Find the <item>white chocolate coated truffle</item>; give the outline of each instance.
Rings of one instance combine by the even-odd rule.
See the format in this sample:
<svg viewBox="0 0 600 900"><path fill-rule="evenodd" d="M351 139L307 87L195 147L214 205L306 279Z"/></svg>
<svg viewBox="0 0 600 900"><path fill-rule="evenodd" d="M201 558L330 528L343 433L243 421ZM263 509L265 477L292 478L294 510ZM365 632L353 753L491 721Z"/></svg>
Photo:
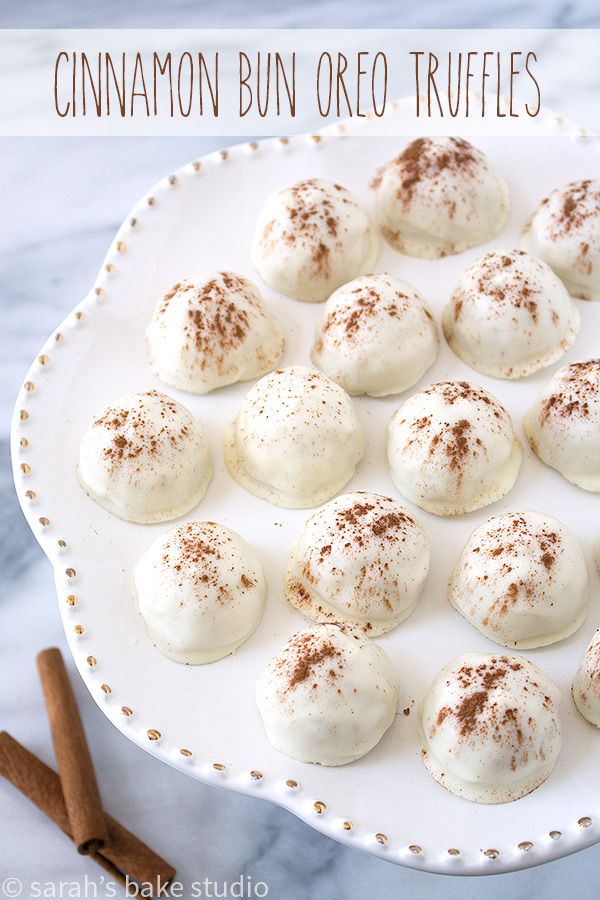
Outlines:
<svg viewBox="0 0 600 900"><path fill-rule="evenodd" d="M176 283L158 304L146 331L151 367L162 381L179 389L193 393L203 394L225 385L262 376L277 364L283 352L284 340L277 323L265 307L259 291L249 279L232 272L222 271L196 281L186 280Z"/></svg>
<svg viewBox="0 0 600 900"><path fill-rule="evenodd" d="M567 479L581 488L593 492L600 492L600 359L593 359L565 366L556 373L525 417L524 428L531 447L543 462L559 471Z"/></svg>
<svg viewBox="0 0 600 900"><path fill-rule="evenodd" d="M471 801L490 804L514 801L530 793L545 781L554 768L560 751L561 737L558 711L560 696L558 688L530 661L517 656L466 653L445 667L435 679L425 700L422 713L423 761L432 777L452 793Z"/></svg>
<svg viewBox="0 0 600 900"><path fill-rule="evenodd" d="M154 391L126 395L107 405L90 424L81 441L78 472L81 484L87 494L101 506L118 517L137 523L154 523L176 518L195 507L205 494L212 470L207 444L200 426L187 409L166 395Z"/></svg>
<svg viewBox="0 0 600 900"><path fill-rule="evenodd" d="M340 384L350 395L365 394L376 397L404 391L416 383L435 360L438 348L438 338L433 318L417 291L410 285L388 274L370 274L358 278L344 285L331 295L325 304L323 317L318 327L312 354L314 364Z"/></svg>
<svg viewBox="0 0 600 900"><path fill-rule="evenodd" d="M500 514L474 530L469 538L451 578L449 589L449 601L472 625L490 639L503 646L515 649L531 649L554 643L574 633L582 624L587 612L587 572L584 558L576 538L565 525L550 516L531 511Z"/></svg>
<svg viewBox="0 0 600 900"><path fill-rule="evenodd" d="M572 697L577 708L587 721L600 728L600 630L598 630L585 650L581 660L572 685Z"/></svg>
<svg viewBox="0 0 600 900"><path fill-rule="evenodd" d="M486 242L496 235L504 225L509 207L508 189L504 180L493 168L483 153L463 138L451 137L428 137L415 139L395 158L379 169L372 183L380 228L387 241L396 249L411 256L433 259L460 252Z"/></svg>
<svg viewBox="0 0 600 900"><path fill-rule="evenodd" d="M518 475L522 458L522 450L509 415L499 401L481 387L462 381L433 384L409 398L395 413L388 430L387 453L393 481L404 496L427 511L439 515L458 515L476 510L500 499L511 489Z"/></svg>
<svg viewBox="0 0 600 900"><path fill-rule="evenodd" d="M316 624L293 635L278 655L272 658L257 680L256 699L268 738L275 749L297 760L329 766L343 765L362 757L378 743L394 720L398 704L398 684L396 674L385 652L365 636L362 630L345 623Z"/></svg>
<svg viewBox="0 0 600 900"><path fill-rule="evenodd" d="M346 282L371 270L379 254L379 237L367 214L353 195L341 185L317 178L300 181L275 192L268 197L258 219L251 251L252 261L260 275L269 286L287 296L306 301L317 302L323 301L336 289Z"/></svg>
<svg viewBox="0 0 600 900"><path fill-rule="evenodd" d="M176 526L155 541L137 563L134 572L134 592L139 612L150 637L163 655L177 662L192 665L209 663L232 653L251 635L261 619L266 597L266 585L261 565L252 548L235 532L213 522L197 521Z"/></svg>
<svg viewBox="0 0 600 900"><path fill-rule="evenodd" d="M352 476L364 450L363 430L351 400L339 385L321 373L299 365L270 373L254 385L243 400L237 419L227 427L225 441L225 460L231 476L248 491L278 506L292 508L316 506L328 500L342 489Z"/></svg>
<svg viewBox="0 0 600 900"><path fill-rule="evenodd" d="M491 376L514 379L524 377L555 362L573 343L579 331L580 315L565 286L546 264L521 250L493 250L474 262L461 276L443 315L443 329L449 345L458 356L474 369Z"/></svg>
<svg viewBox="0 0 600 900"><path fill-rule="evenodd" d="M600 300L600 179L572 182L554 191L544 199L525 227L523 234L523 247L543 259L561 279L573 296L588 300Z"/></svg>
<svg viewBox="0 0 600 900"><path fill-rule="evenodd" d="M428 542L422 527L398 500L367 492L356 492L341 496L329 502L308 519L291 552L285 577L284 592L289 603L313 621L347 621L364 628L370 637L386 633L403 621L415 608L428 573L430 557Z"/></svg>

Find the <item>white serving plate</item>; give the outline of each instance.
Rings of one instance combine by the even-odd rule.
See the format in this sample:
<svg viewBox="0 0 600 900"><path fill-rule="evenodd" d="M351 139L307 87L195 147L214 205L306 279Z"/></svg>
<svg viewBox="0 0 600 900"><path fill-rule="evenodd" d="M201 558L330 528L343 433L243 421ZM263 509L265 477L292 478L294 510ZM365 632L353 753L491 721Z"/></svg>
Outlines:
<svg viewBox="0 0 600 900"><path fill-rule="evenodd" d="M133 742L194 778L281 804L330 837L395 862L431 871L460 874L496 873L527 867L573 852L600 840L600 733L581 718L570 699L570 683L581 653L600 622L599 577L593 562L593 545L600 529L599 497L573 487L537 460L523 441L526 456L518 482L507 498L482 511L456 519L440 519L416 509L432 546L432 569L417 611L393 633L379 640L397 667L401 683L400 711L394 724L379 745L361 761L337 769L301 764L273 751L265 736L254 701L254 680L264 663L306 620L282 600L281 583L288 550L308 511L278 509L244 492L226 473L222 456L223 428L235 415L249 384L239 384L200 398L166 388L148 371L143 332L157 298L179 278L225 266L257 279L248 256L255 217L268 191L301 177L322 176L338 179L369 205L368 181L377 166L395 154L403 141L397 138L344 138L322 135L239 145L189 164L156 185L134 208L113 241L91 291L48 340L29 371L17 401L12 432L13 465L18 496L35 535L53 564L60 611L74 660L91 693L109 719ZM449 794L430 778L420 760L417 732L417 707L439 667L465 650L498 651L451 608L446 598L446 581L471 529L495 513L533 507L559 517L576 533L584 548L590 576L590 614L580 632L556 646L526 653L562 688L563 750L555 772L540 789L513 804L478 806ZM113 518L84 495L75 477L79 440L89 419L108 401L122 393L149 388L164 389L186 405L206 427L215 473L205 499L187 518L212 518L240 532L257 549L271 586L264 621L235 655L208 666L187 668L162 658L149 641L130 596L131 566L166 525L138 526ZM484 247L434 262L403 257L385 245L376 270L387 270L416 284L439 321L441 310L460 271L487 248L517 245L520 227L544 194L561 182L599 174L598 141L565 137L478 140L508 181L512 198L511 216L501 235ZM448 378L470 379L483 385L509 407L521 436L522 414L560 364L600 354L600 304L578 302L583 321L579 338L560 363L520 383L490 379L466 367L441 340L439 359L418 386ZM364 489L396 495L384 458L385 429L401 398L355 400L368 437L366 455L347 490ZM283 364L308 363L313 330L323 307L287 299L262 286L268 302L282 324L288 340Z"/></svg>

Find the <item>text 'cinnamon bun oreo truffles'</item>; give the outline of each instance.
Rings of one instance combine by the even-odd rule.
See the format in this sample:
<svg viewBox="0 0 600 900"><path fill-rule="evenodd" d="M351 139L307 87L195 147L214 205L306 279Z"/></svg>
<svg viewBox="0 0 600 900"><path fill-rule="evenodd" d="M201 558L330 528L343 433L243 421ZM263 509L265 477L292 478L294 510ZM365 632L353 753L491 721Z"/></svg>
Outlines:
<svg viewBox="0 0 600 900"><path fill-rule="evenodd" d="M572 697L577 708L587 721L600 728L600 630L595 633L582 657L572 685Z"/></svg>
<svg viewBox="0 0 600 900"><path fill-rule="evenodd" d="M365 492L355 492L338 497L327 504L308 519L291 552L284 582L285 597L290 604L315 621L347 621L363 628L372 636L382 634L394 628L412 612L420 596L429 567L430 557L428 543L423 529L406 508L395 499Z"/></svg>
<svg viewBox="0 0 600 900"><path fill-rule="evenodd" d="M362 757L378 743L394 720L398 704L398 680L391 663L384 651L368 639L362 630L345 623L316 624L293 635L278 655L270 660L256 682L256 699L268 738L275 749L297 760L329 766L343 765Z"/></svg>
<svg viewBox="0 0 600 900"><path fill-rule="evenodd" d="M192 665L208 663L233 653L252 633L260 621L266 598L266 585L261 565L252 548L235 532L213 522L191 522L173 528L154 542L136 565L134 572L134 592L139 612L150 637L163 655L177 662Z"/></svg>
<svg viewBox="0 0 600 900"><path fill-rule="evenodd" d="M295 366L273 372L260 380L244 397L237 419L227 427L225 439L225 460L230 474L246 490L278 506L292 508L316 506L330 499L350 480L364 451L364 434L352 401L338 384L322 373L300 366Z"/></svg>
<svg viewBox="0 0 600 900"><path fill-rule="evenodd" d="M313 302L323 301L339 286L352 279L371 270L379 254L379 237L367 214L353 195L341 185L317 178L301 181L275 192L268 197L258 219L251 251L252 261L260 275L269 286L286 295L301 300Z"/></svg>
<svg viewBox="0 0 600 900"><path fill-rule="evenodd" d="M498 500L510 490L517 478L522 460L522 450L509 415L500 402L482 388L464 381L433 384L409 398L396 412L388 428L387 453L393 481L404 496L425 510L438 515L459 515L478 509Z"/></svg>
<svg viewBox="0 0 600 900"><path fill-rule="evenodd" d="M499 232L505 222L509 206L508 189L504 180L493 168L483 153L464 139L455 137L430 137L415 139L395 158L379 169L372 183L380 228L387 241L399 251L412 256L433 259L460 252L486 242Z"/></svg>
<svg viewBox="0 0 600 900"><path fill-rule="evenodd" d="M600 180L587 179L571 183L555 190L545 198L524 228L522 241L523 247L543 259L561 279L573 296L588 300L600 300Z"/></svg>
<svg viewBox="0 0 600 900"><path fill-rule="evenodd" d="M207 444L200 425L184 407L166 395L154 391L126 395L107 405L90 424L81 441L78 471L80 481L87 494L100 505L116 516L137 523L154 523L176 518L196 506L206 492L212 471Z"/></svg>
<svg viewBox="0 0 600 900"><path fill-rule="evenodd" d="M259 291L250 280L233 272L221 271L200 280L184 280L174 285L157 306L146 333L152 368L161 380L181 390L203 394L225 385L262 376L277 364L283 352L284 340L276 321L266 309Z"/></svg>
<svg viewBox="0 0 600 900"><path fill-rule="evenodd" d="M554 769L561 748L561 735L558 711L560 696L558 688L531 662L518 656L466 653L444 668L436 677L425 700L422 712L422 752L425 765L432 777L452 793L474 802L491 804L514 801L530 793L545 781Z"/></svg>
<svg viewBox="0 0 600 900"><path fill-rule="evenodd" d="M495 250L486 254L466 269L462 275L443 314L443 327L446 338L453 351L470 366L487 375L512 379L521 378L549 365L561 357L576 338L580 325L579 312L564 285L546 264L521 250Z"/></svg>
<svg viewBox="0 0 600 900"><path fill-rule="evenodd" d="M314 364L340 384L350 395L365 394L377 397L403 391L415 384L436 359L438 345L438 338L433 318L417 291L410 285L388 274L370 274L356 279L344 285L331 295L325 305L323 319L318 327L312 354Z"/></svg>
<svg viewBox="0 0 600 900"><path fill-rule="evenodd" d="M554 518L537 512L527 511L495 516L473 532L464 549L450 581L449 598L453 606L476 628L490 639L506 647L528 649L544 646L566 638L581 626L587 611L587 572L584 558L577 541L567 527Z"/></svg>
<svg viewBox="0 0 600 900"><path fill-rule="evenodd" d="M567 479L581 488L593 492L600 492L600 358L574 363L564 367L557 372L525 417L524 428L531 447L543 462L559 471Z"/></svg>

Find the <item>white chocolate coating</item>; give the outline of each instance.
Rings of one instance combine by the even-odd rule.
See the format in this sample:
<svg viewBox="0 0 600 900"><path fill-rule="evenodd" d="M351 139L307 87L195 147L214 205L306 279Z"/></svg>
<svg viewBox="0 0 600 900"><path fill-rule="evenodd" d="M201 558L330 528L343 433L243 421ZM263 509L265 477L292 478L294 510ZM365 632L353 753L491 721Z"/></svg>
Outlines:
<svg viewBox="0 0 600 900"><path fill-rule="evenodd" d="M322 373L300 366L294 366L268 374L254 385L244 398L237 419L227 427L225 439L225 460L231 476L248 491L280 507L299 508L320 505L339 492L352 476L364 450L363 430L351 400L339 385Z"/></svg>
<svg viewBox="0 0 600 900"><path fill-rule="evenodd" d="M316 624L293 635L279 653L268 662L256 683L256 699L268 738L276 750L302 762L333 766L346 764L363 756L377 744L394 720L398 704L398 681L391 662L383 650L367 638L362 630L345 623Z"/></svg>
<svg viewBox="0 0 600 900"><path fill-rule="evenodd" d="M314 364L341 385L350 395L365 394L376 397L404 391L416 383L435 360L438 348L438 338L433 318L416 290L410 285L388 274L370 274L358 278L344 285L331 295L325 304L323 317L318 327L312 354Z"/></svg>
<svg viewBox="0 0 600 900"><path fill-rule="evenodd" d="M543 462L559 471L567 479L578 486L591 492L600 492L600 359L593 359L565 366L557 372L526 415L524 422L525 431L531 447Z"/></svg>
<svg viewBox="0 0 600 900"><path fill-rule="evenodd" d="M466 653L441 670L429 690L422 711L422 741L424 762L432 777L451 792L471 801L490 804L514 801L530 793L545 781L554 768L560 751L561 737L558 711L560 691L534 664L519 656Z"/></svg>
<svg viewBox="0 0 600 900"><path fill-rule="evenodd" d="M80 447L78 474L83 488L89 496L105 509L118 517L137 523L154 523L177 518L196 506L206 492L212 471L207 444L200 426L187 409L166 395L154 391L126 395L115 400L98 413L83 436Z"/></svg>
<svg viewBox="0 0 600 900"><path fill-rule="evenodd" d="M398 500L372 493L355 492L333 499L307 520L291 551L284 583L284 592L288 602L314 621L347 621L365 629L370 637L385 633L399 624L412 612L420 596L429 567L430 556L428 542L422 527Z"/></svg>
<svg viewBox="0 0 600 900"><path fill-rule="evenodd" d="M277 323L265 307L260 292L250 280L233 272L221 271L197 281L185 280L175 285L158 304L146 331L151 367L162 381L179 389L198 394L203 394L225 385L262 376L277 364L283 352L284 340Z"/></svg>
<svg viewBox="0 0 600 900"><path fill-rule="evenodd" d="M400 155L380 168L372 183L380 228L387 241L396 249L411 256L433 259L460 252L486 242L499 232L505 222L509 206L508 188L504 180L491 166L483 153L463 138L451 137L419 138L408 144Z"/></svg>
<svg viewBox="0 0 600 900"><path fill-rule="evenodd" d="M235 532L213 522L192 522L176 526L154 541L135 566L133 584L138 609L150 637L163 655L179 663L194 665L209 663L232 653L251 635L261 619L266 597L266 584L260 562L251 547Z"/></svg>
<svg viewBox="0 0 600 900"><path fill-rule="evenodd" d="M592 180L587 179L569 184L555 190L544 199L523 230L522 241L523 247L543 259L563 282L573 296L588 300L600 300L600 179Z"/></svg>
<svg viewBox="0 0 600 900"><path fill-rule="evenodd" d="M576 538L565 525L550 516L531 511L499 514L474 530L468 540L452 576L449 587L449 601L475 628L500 645L514 649L527 649L540 647L562 640L575 632L582 624L587 612L587 572L584 558Z"/></svg>
<svg viewBox="0 0 600 900"><path fill-rule="evenodd" d="M491 376L514 379L525 377L559 359L574 341L579 331L580 315L568 292L560 280L544 262L519 250L493 250L474 262L461 276L443 313L443 330L449 345L458 356L474 369Z"/></svg>
<svg viewBox="0 0 600 900"><path fill-rule="evenodd" d="M467 382L442 382L431 385L409 398L394 415L388 429L387 453L393 481L403 495L426 511L439 515L458 515L476 510L500 499L511 489L518 475L522 458L521 446L515 434L510 416L498 400L482 388Z"/></svg>
<svg viewBox="0 0 600 900"><path fill-rule="evenodd" d="M572 697L577 708L587 721L600 728L600 630L597 630L590 643L585 650L579 664L572 686Z"/></svg>
<svg viewBox="0 0 600 900"><path fill-rule="evenodd" d="M301 181L277 191L268 197L257 221L251 252L252 261L260 275L269 286L287 296L310 302L321 302L344 283L371 270L379 254L380 246L379 237L367 214L352 194L341 185L317 178Z"/></svg>

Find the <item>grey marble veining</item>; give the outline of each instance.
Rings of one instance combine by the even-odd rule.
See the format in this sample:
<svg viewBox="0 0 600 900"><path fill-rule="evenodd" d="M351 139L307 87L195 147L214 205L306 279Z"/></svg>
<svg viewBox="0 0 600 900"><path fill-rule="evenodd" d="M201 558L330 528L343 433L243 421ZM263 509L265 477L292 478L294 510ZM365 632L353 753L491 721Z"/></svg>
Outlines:
<svg viewBox="0 0 600 900"><path fill-rule="evenodd" d="M0 395L0 724L49 763L54 761L33 656L40 647L58 644L69 658L56 607L50 568L27 528L16 501L9 471L8 429L13 400L24 373L44 339L89 288L112 235L138 196L166 172L224 142L187 139L26 140L10 139L0 145L2 216L0 220L0 300L3 377ZM600 846L531 871L488 879L456 879L413 872L361 854L321 836L289 814L266 803L204 786L161 764L122 737L98 710L69 662L107 806L110 812L176 864L179 878L186 886L205 877L231 883L244 874L268 883L273 900L352 900L365 897L452 898L563 898L574 890L581 896L595 895ZM340 24L340 6L333 2L310 2L283 10L280 3L214 5L146 2L143 14L131 4L109 1L94 8L48 1L16 5L1 12L3 26L196 25L311 26ZM85 874L99 885L98 896L103 896L100 870L83 858L78 858L61 834L5 783L0 781L0 878L52 881L83 879ZM599 23L595 3L513 3L488 11L479 3L474 18L469 2L453 3L451 23L442 0L431 0L420 7L395 3L343 4L344 25L522 26L577 27Z"/></svg>

